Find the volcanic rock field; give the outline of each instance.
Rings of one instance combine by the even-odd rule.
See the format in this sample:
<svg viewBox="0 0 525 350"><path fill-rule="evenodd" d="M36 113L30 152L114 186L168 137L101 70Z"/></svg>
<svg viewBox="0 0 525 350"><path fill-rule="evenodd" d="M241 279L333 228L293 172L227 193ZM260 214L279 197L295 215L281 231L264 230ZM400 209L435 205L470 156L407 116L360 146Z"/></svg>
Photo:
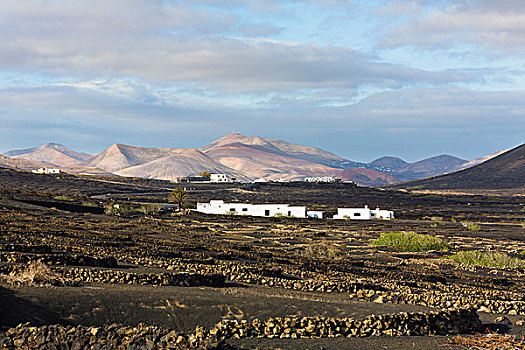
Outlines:
<svg viewBox="0 0 525 350"><path fill-rule="evenodd" d="M285 203L325 210L330 218L338 207L378 206L395 211L396 220L357 221L205 215L188 210L181 212L139 210L145 206L166 203L169 191L179 185L165 181L112 177L34 175L0 168L0 345L3 349L32 348L80 349L165 349L174 348L244 349L261 348L303 349L460 348L457 339L473 339L487 332L518 339L525 334L525 231L524 198L519 196L418 194L404 191L364 188L341 184L185 185L190 202L214 200ZM403 251L372 243L386 232L413 232L438 238L448 247L442 250ZM485 266L458 262L450 257L462 251L502 253L518 266ZM116 215L104 214L104 208L111 202L139 209Z"/></svg>

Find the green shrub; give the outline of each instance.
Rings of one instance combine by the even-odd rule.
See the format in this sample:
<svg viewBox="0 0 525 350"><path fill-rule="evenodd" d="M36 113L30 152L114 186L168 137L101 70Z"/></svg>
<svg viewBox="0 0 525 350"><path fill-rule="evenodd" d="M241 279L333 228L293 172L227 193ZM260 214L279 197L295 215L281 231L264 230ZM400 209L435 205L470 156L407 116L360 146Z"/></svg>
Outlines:
<svg viewBox="0 0 525 350"><path fill-rule="evenodd" d="M64 195L60 195L58 196L54 196L53 199L63 201L71 202L75 201L75 199L71 197Z"/></svg>
<svg viewBox="0 0 525 350"><path fill-rule="evenodd" d="M182 206L182 209L196 209L196 204L192 202L184 202Z"/></svg>
<svg viewBox="0 0 525 350"><path fill-rule="evenodd" d="M315 204L311 206L314 208L325 208L328 206L326 205L322 205L324 204L318 205L320 204Z"/></svg>
<svg viewBox="0 0 525 350"><path fill-rule="evenodd" d="M412 232L401 231L399 232L394 232L382 233L379 238L373 241L371 245L378 246L387 246L403 252L413 252L433 250L448 251L449 249L448 245L440 238L429 235L419 234Z"/></svg>
<svg viewBox="0 0 525 350"><path fill-rule="evenodd" d="M496 267L504 268L502 267L515 268L513 267L525 268L525 260L520 259L512 257L504 253L499 252L495 251L484 252L472 251L460 251L456 254L452 255L447 258L453 260L460 264L471 266Z"/></svg>
<svg viewBox="0 0 525 350"><path fill-rule="evenodd" d="M481 226L477 224L471 222L463 221L462 220L461 225L466 228L468 229L466 230L473 231L479 231L481 228Z"/></svg>
<svg viewBox="0 0 525 350"><path fill-rule="evenodd" d="M233 216L238 215L238 212L236 211L227 211L225 215Z"/></svg>
<svg viewBox="0 0 525 350"><path fill-rule="evenodd" d="M83 201L82 204L82 206L89 207L98 207L98 204L96 203L91 202L87 201Z"/></svg>

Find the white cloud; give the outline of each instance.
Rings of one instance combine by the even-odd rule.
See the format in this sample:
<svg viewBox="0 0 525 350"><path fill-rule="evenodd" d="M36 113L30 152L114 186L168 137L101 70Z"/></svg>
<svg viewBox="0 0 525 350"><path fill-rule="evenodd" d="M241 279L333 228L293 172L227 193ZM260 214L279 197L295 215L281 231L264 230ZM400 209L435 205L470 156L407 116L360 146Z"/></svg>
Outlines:
<svg viewBox="0 0 525 350"><path fill-rule="evenodd" d="M525 6L523 1L471 1L463 0L440 2L434 2L421 0L408 2L391 1L378 12L390 16L392 25L387 26L387 32L380 44L384 47L413 46L429 49L449 48L454 46L469 44L486 53L503 55L508 54L522 54L525 50Z"/></svg>

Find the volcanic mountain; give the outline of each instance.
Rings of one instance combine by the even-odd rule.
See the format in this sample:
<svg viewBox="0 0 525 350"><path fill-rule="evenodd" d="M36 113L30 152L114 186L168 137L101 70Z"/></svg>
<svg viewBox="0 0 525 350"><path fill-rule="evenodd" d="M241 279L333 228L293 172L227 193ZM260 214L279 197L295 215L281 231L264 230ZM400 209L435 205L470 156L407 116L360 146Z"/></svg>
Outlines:
<svg viewBox="0 0 525 350"><path fill-rule="evenodd" d="M16 169L25 170L32 170L43 167L46 167L46 164L40 162L23 159L16 159L8 158L2 155L0 155L0 168Z"/></svg>
<svg viewBox="0 0 525 350"><path fill-rule="evenodd" d="M402 181L407 181L439 175L460 169L467 161L459 158L448 155L442 155L434 157L428 158L417 162L408 164L402 168L392 171L391 174Z"/></svg>
<svg viewBox="0 0 525 350"><path fill-rule="evenodd" d="M435 189L516 189L523 194L525 190L525 144L524 144L475 166L460 171L431 178L411 182L401 185L397 185L393 187L402 188Z"/></svg>
<svg viewBox="0 0 525 350"><path fill-rule="evenodd" d="M354 162L336 155L330 152L318 148L290 143L279 139L267 139L259 137L252 137L243 135L239 133L232 133L221 138L213 142L206 146L199 148L202 152L214 154L211 151L218 149L224 146L238 145L242 145L251 149L259 150L271 154L279 155L290 158L294 158L307 161L313 163L324 165L333 168L345 169L351 167L365 167L365 163Z"/></svg>
<svg viewBox="0 0 525 350"><path fill-rule="evenodd" d="M207 171L215 173L223 173L235 178L242 180L248 180L248 178L242 174L215 161L203 153L195 149L167 148L139 147L120 144L114 144L84 164L87 166L96 167L123 176L140 177L172 180L182 176L197 175L203 171Z"/></svg>
<svg viewBox="0 0 525 350"><path fill-rule="evenodd" d="M92 157L91 155L84 153L74 151L62 145L55 143L48 143L41 146L27 149L14 150L4 153L3 155L12 159L23 159L46 163L46 164L54 166L76 166Z"/></svg>

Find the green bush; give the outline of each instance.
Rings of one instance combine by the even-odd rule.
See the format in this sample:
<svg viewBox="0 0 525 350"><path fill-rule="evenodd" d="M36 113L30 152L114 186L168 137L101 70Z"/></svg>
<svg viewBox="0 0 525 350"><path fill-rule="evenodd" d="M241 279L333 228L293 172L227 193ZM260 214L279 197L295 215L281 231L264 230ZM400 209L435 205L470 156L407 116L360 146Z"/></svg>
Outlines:
<svg viewBox="0 0 525 350"><path fill-rule="evenodd" d="M182 209L196 209L196 204L192 202L184 202L182 206Z"/></svg>
<svg viewBox="0 0 525 350"><path fill-rule="evenodd" d="M372 246L387 246L403 252L413 252L433 250L448 251L449 249L448 245L441 239L430 235L423 234L419 234L412 232L401 231L399 232L394 232L382 233L379 238L372 242Z"/></svg>
<svg viewBox="0 0 525 350"><path fill-rule="evenodd" d="M71 197L64 195L60 195L58 196L54 196L53 199L63 201L71 202L75 201L75 199Z"/></svg>
<svg viewBox="0 0 525 350"><path fill-rule="evenodd" d="M473 231L479 231L481 229L480 225L470 222L462 221L461 224L464 227L468 229L466 230Z"/></svg>
<svg viewBox="0 0 525 350"><path fill-rule="evenodd" d="M459 251L458 253L450 256L447 258L453 260L460 264L470 266L497 267L503 268L504 267L512 268L516 267L521 268L525 268L525 260L520 259L512 257L504 253L499 252L495 251L484 252L472 251Z"/></svg>

